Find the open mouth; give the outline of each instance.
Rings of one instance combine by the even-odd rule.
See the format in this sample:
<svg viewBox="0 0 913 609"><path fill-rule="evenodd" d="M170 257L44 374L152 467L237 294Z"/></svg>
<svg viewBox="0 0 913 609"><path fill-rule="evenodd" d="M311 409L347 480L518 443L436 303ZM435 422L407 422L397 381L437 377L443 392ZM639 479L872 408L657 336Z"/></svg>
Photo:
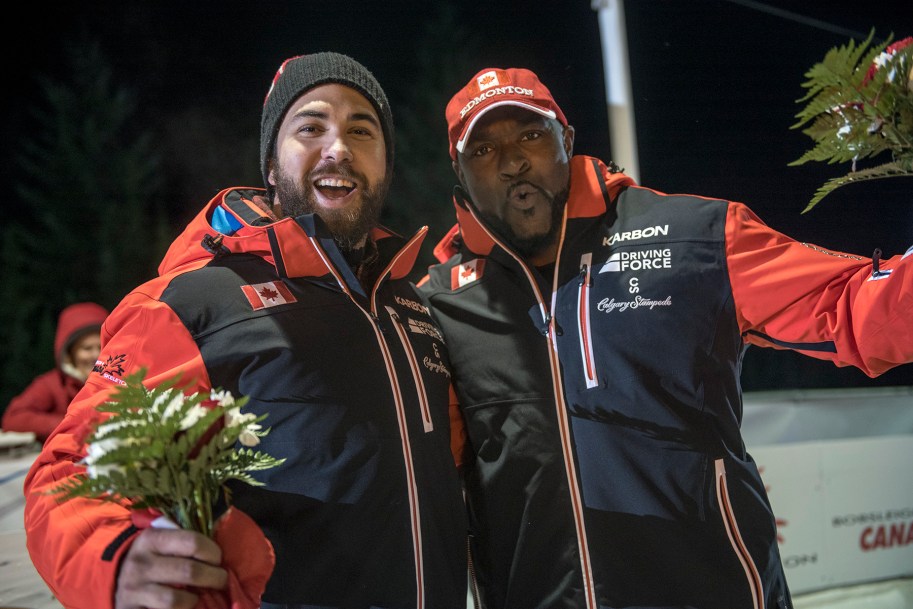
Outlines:
<svg viewBox="0 0 913 609"><path fill-rule="evenodd" d="M320 178L314 181L314 187L324 196L331 199L338 199L346 196L355 190L356 186L355 182L340 178Z"/></svg>
<svg viewBox="0 0 913 609"><path fill-rule="evenodd" d="M535 200L535 196L544 194L539 188L529 183L520 183L511 187L508 193L508 199L513 205L524 206L532 205Z"/></svg>

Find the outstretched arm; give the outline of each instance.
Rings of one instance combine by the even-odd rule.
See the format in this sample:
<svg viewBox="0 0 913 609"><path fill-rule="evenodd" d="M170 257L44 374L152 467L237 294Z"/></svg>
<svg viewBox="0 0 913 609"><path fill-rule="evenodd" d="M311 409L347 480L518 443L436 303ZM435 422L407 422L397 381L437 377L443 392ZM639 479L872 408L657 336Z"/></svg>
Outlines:
<svg viewBox="0 0 913 609"><path fill-rule="evenodd" d="M740 330L747 342L763 346L793 350L843 366L851 365L874 377L898 365L913 361L913 252L880 260L833 251L794 240L768 227L741 203L730 203L726 231L727 261Z"/></svg>

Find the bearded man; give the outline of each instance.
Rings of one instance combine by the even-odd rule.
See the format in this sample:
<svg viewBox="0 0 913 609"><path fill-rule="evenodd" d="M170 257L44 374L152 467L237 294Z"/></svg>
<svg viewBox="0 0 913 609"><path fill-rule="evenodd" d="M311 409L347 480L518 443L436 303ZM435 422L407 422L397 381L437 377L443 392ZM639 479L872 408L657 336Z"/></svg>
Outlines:
<svg viewBox="0 0 913 609"><path fill-rule="evenodd" d="M200 592L227 589L232 603L237 602L236 585L275 553L275 565L261 598L249 599L259 608L455 608L466 606L466 524L459 479L450 444L457 455L462 427L451 424L449 363L441 335L407 278L427 229L406 241L377 224L393 170L393 119L386 96L372 74L355 60L332 52L288 58L279 68L266 97L261 120L261 169L267 189L228 188L219 193L172 244L159 268L160 276L132 291L104 322L99 363L30 471L25 485L27 544L33 562L58 599L68 608L205 607ZM83 500L61 504L42 491L78 474L85 451L80 431L100 416L96 409L128 375L146 367L145 385L154 386L181 373L188 393L218 388L249 397L243 412L267 416L261 425L271 430L258 448L284 463L257 475L263 486L232 485L230 514L246 514L253 523L217 542L190 531L140 527L126 506ZM241 567L233 571L229 557L240 557Z"/></svg>

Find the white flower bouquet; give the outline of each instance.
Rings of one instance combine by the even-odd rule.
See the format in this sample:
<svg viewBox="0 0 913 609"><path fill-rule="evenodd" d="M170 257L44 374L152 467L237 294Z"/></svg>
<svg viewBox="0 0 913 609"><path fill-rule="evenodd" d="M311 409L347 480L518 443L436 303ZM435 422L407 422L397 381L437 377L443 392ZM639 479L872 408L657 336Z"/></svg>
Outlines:
<svg viewBox="0 0 913 609"><path fill-rule="evenodd" d="M125 378L126 384L118 389L113 398L97 407L98 411L111 414L93 427L86 439L88 455L81 461L87 470L49 490L62 501L77 497L91 498L119 503L134 511L143 510L159 513L181 527L213 537L213 508L221 496L230 504L226 482L233 479L257 486L262 485L250 473L275 467L283 462L253 448L268 431L259 424L266 415L242 414L241 410L248 400L246 396L236 399L227 391L213 390L208 394L185 395L177 386L178 376L150 390L141 383L147 371L143 370Z"/></svg>

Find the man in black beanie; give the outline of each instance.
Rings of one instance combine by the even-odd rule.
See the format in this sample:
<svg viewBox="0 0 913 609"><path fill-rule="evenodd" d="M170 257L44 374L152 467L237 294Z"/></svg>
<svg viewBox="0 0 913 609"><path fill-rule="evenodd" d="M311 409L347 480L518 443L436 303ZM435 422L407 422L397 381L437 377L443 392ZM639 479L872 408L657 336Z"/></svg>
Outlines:
<svg viewBox="0 0 913 609"><path fill-rule="evenodd" d="M457 471L463 434L460 415L450 407L450 366L440 332L407 278L427 228L408 241L377 225L393 169L393 121L386 95L369 71L355 60L334 52L288 58L280 67L265 98L261 124L261 168L266 189L228 188L219 193L172 244L159 268L160 276L131 291L105 321L98 364L30 471L25 485L27 544L33 562L58 599L67 607L215 607L201 598L223 594L233 609L306 609L323 608L448 609L466 606L466 521ZM231 482L230 507L216 526L215 541L193 532L150 527L131 515L130 506L87 500L60 504L45 491L84 472L84 429L101 415L95 409L129 376L145 367L147 388L181 375L187 393L223 390L250 398L242 412L260 416L269 432L257 448L285 462L256 475L262 487Z"/></svg>

